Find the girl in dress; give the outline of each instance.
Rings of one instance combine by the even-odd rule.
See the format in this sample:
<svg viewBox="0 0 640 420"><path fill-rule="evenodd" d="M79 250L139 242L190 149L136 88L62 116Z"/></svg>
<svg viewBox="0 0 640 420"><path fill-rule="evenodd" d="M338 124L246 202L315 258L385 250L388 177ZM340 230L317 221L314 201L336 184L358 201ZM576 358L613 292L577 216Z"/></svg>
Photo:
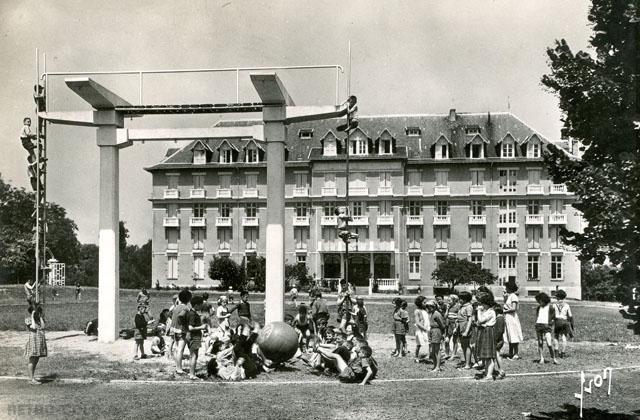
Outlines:
<svg viewBox="0 0 640 420"><path fill-rule="evenodd" d="M429 339L428 337L430 328L429 315L425 308L425 297L420 295L415 300L415 304L416 308L414 312L416 345L415 356L415 362L418 363L425 359L420 357L420 350L422 346L429 348Z"/></svg>
<svg viewBox="0 0 640 420"><path fill-rule="evenodd" d="M431 372L439 372L440 370L441 357L440 350L440 346L443 339L446 328L445 320L441 313L437 309L437 304L435 300L431 300L426 303L426 307L429 314L430 329L429 330L430 356L434 364L434 368Z"/></svg>
<svg viewBox="0 0 640 420"><path fill-rule="evenodd" d="M48 355L45 335L44 330L45 326L44 321L42 318L42 307L39 305L35 306L30 306L28 310L30 315L24 320L29 332L29 337L25 349L25 357L28 358L28 372L31 385L38 385L42 383L34 377L36 367L40 358Z"/></svg>
<svg viewBox="0 0 640 420"><path fill-rule="evenodd" d="M402 309L402 299L398 298L394 298L393 302L394 306L393 319L393 324L392 331L394 335L396 348L395 349L391 356L395 357L403 355L403 338L405 337L406 333L405 325L408 320L408 315L407 311Z"/></svg>
<svg viewBox="0 0 640 420"><path fill-rule="evenodd" d="M493 380L493 372L495 364L496 352L496 348L494 328L496 321L496 314L493 308L495 303L491 295L487 294L482 294L477 298L480 305L477 312L478 334L477 345L478 357L483 361L484 367L484 374L477 378L488 381Z"/></svg>
<svg viewBox="0 0 640 420"><path fill-rule="evenodd" d="M504 303L503 309L505 320L505 326L504 341L509 344L509 352L508 357L513 360L520 359L518 352L519 348L519 343L523 341L523 336L521 326L517 312L519 308L519 300L517 294L518 286L514 281L510 281L505 284Z"/></svg>

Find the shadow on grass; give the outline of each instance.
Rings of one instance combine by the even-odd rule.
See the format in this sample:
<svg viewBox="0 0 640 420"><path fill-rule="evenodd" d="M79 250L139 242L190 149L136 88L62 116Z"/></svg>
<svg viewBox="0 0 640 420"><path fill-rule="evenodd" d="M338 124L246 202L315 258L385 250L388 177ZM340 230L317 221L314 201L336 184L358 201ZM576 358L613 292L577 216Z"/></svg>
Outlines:
<svg viewBox="0 0 640 420"><path fill-rule="evenodd" d="M573 404L564 404L561 411L549 412L540 412L540 415L532 415L527 418L542 420L564 420L573 419L580 420L580 407ZM583 408L583 418L586 419L611 420L634 420L638 418L639 410L634 411L635 415L620 413L614 413L607 410L603 410L596 408Z"/></svg>
<svg viewBox="0 0 640 420"><path fill-rule="evenodd" d="M84 336L86 334L82 333L74 333L76 334L71 334L58 337L54 338L48 338L47 341L55 341L64 339L69 338L80 336Z"/></svg>
<svg viewBox="0 0 640 420"><path fill-rule="evenodd" d="M48 383L53 382L59 379L60 377L58 374L54 373L52 374L50 374L42 376L39 378L41 383L45 384Z"/></svg>

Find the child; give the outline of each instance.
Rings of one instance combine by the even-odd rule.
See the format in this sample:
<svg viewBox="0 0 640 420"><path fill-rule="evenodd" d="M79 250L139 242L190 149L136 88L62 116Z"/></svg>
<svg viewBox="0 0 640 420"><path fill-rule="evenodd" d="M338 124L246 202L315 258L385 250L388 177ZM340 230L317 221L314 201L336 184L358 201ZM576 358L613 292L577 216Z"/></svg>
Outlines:
<svg viewBox="0 0 640 420"><path fill-rule="evenodd" d="M298 289L297 288L295 284L294 284L290 290L290 295L292 303L295 306L297 306Z"/></svg>
<svg viewBox="0 0 640 420"><path fill-rule="evenodd" d="M320 290L313 290L313 300L310 306L310 311L312 315L313 320L319 333L323 334L327 327L328 321L330 316L327 303L325 299L324 299Z"/></svg>
<svg viewBox="0 0 640 420"><path fill-rule="evenodd" d="M496 314L493 308L495 304L491 294L479 294L478 301L480 305L477 312L478 331L477 346L478 357L483 361L484 367L484 374L477 376L477 379L483 379L487 381L493 380L493 373L495 365L496 346L495 333Z"/></svg>
<svg viewBox="0 0 640 420"><path fill-rule="evenodd" d="M554 331L554 342L556 354L559 354L559 358L564 358L566 349L567 336L573 337L574 326L572 313L570 307L564 300L566 297L566 292L562 290L558 290L555 296L557 300L556 304L554 306L556 317ZM559 340L562 340L562 351L559 350Z"/></svg>
<svg viewBox="0 0 640 420"><path fill-rule="evenodd" d="M148 321L146 315L147 313L147 307L143 305L138 305L137 312L134 318L134 322L135 326L134 335L135 344L134 351L134 360L146 359L148 357L145 353L144 346L144 342L147 337L147 332L148 324L153 322L153 318Z"/></svg>
<svg viewBox="0 0 640 420"><path fill-rule="evenodd" d="M460 334L460 341L463 353L464 361L463 369L467 370L472 368L471 361L472 352L471 349L471 343L472 333L474 329L473 320L474 309L471 303L472 297L471 293L467 291L464 291L460 293L459 297L462 304L457 315L457 328Z"/></svg>
<svg viewBox="0 0 640 420"><path fill-rule="evenodd" d="M185 348L187 344L186 339L186 335L188 331L188 324L187 315L189 311L189 307L188 306L192 298L191 292L187 289L182 289L178 295L177 303L173 310L172 315L171 329L174 340L174 347L175 351L174 356L174 360L177 374L183 374L185 373L182 368L182 361Z"/></svg>
<svg viewBox="0 0 640 420"><path fill-rule="evenodd" d="M239 321L241 326L247 326L251 329L254 329L254 324L251 313L250 304L248 301L249 294L247 290L242 290L240 294L240 298L241 302L230 311L236 310L239 317Z"/></svg>
<svg viewBox="0 0 640 420"><path fill-rule="evenodd" d="M42 383L34 377L35 370L39 360L42 357L47 357L48 354L44 330L45 326L44 321L42 318L42 307L38 305L28 307L29 316L24 320L29 332L29 337L25 347L24 355L28 360L28 372L31 385L39 385Z"/></svg>
<svg viewBox="0 0 640 420"><path fill-rule="evenodd" d="M496 364L497 374L497 379L504 379L506 375L504 368L502 357L500 353L504 343L505 322L505 318L503 312L503 307L497 304L494 308L496 315L496 322L494 328L494 333L496 352L495 358Z"/></svg>
<svg viewBox="0 0 640 420"><path fill-rule="evenodd" d="M457 319L460 306L458 295L452 294L449 296L450 304L448 307L446 316L447 324L447 334L448 340L445 344L445 353L448 355L447 358L451 358L456 357L457 349L458 348L459 332L457 328Z"/></svg>
<svg viewBox="0 0 640 420"><path fill-rule="evenodd" d="M504 299L504 304L503 308L505 317L505 334L504 341L509 344L509 358L512 360L516 360L520 358L518 353L519 349L519 343L523 341L523 335L521 326L518 315L519 304L519 300L517 295L518 287L514 280L510 280L505 284Z"/></svg>
<svg viewBox="0 0 640 420"><path fill-rule="evenodd" d="M80 301L81 300L81 296L82 290L80 287L79 283L76 283L75 286L75 299L76 301Z"/></svg>
<svg viewBox="0 0 640 420"><path fill-rule="evenodd" d="M230 313L228 309L228 300L227 296L222 295L224 296L220 296L217 302L218 306L216 310L216 314L218 322L220 332L223 336L230 335L230 324L229 320L230 316Z"/></svg>
<svg viewBox="0 0 640 420"><path fill-rule="evenodd" d="M365 339L367 339L368 323L368 319L367 315L368 313L367 309L364 305L364 300L361 298L356 298L356 310L355 319L358 330L361 336Z"/></svg>
<svg viewBox="0 0 640 420"><path fill-rule="evenodd" d="M164 356L166 347L165 341L162 335L164 330L160 328L155 328L155 335L151 342L151 353L158 357Z"/></svg>
<svg viewBox="0 0 640 420"><path fill-rule="evenodd" d="M194 296L191 300L191 308L186 315L188 332L186 335L185 339L188 344L190 354L189 373L189 379L192 380L200 380L195 374L199 350L202 342L202 331L207 328L207 324L202 324L199 312L202 308L202 304L203 300L201 296Z"/></svg>
<svg viewBox="0 0 640 420"><path fill-rule="evenodd" d="M420 350L424 345L428 350L429 346L429 341L428 337L430 328L429 319L429 315L425 308L425 304L426 300L424 296L420 295L415 300L415 304L416 308L414 312L416 345L415 354L415 363L419 363L423 360L420 356Z"/></svg>
<svg viewBox="0 0 640 420"><path fill-rule="evenodd" d="M408 352L407 342L406 340L406 336L409 332L409 317L407 309L408 305L407 301L403 299L402 302L401 308L407 316L403 319L404 332L402 336L402 357L405 357Z"/></svg>
<svg viewBox="0 0 640 420"><path fill-rule="evenodd" d="M143 287L137 296L137 301L138 305L142 305L148 308L150 303L150 298L149 293L146 288Z"/></svg>
<svg viewBox="0 0 640 420"><path fill-rule="evenodd" d="M545 293L540 291L535 298L539 305L536 310L536 322L535 327L537 336L539 357L540 355L539 363L544 365L543 348L545 341L549 350L553 363L558 365L553 346L551 332L555 322L556 314L554 308L550 303L550 297Z"/></svg>
<svg viewBox="0 0 640 420"><path fill-rule="evenodd" d="M352 296L353 292L353 287L344 279L340 279L340 291L338 294L337 304L338 312L338 319L340 323L340 330L344 331L346 326L351 320L351 315L353 306L356 301L354 297Z"/></svg>
<svg viewBox="0 0 640 420"><path fill-rule="evenodd" d="M298 308L298 313L293 320L292 325L298 334L298 344L300 351L305 351L309 344L309 340L311 336L312 332L313 326L310 319L308 315L308 310L306 305L303 302Z"/></svg>
<svg viewBox="0 0 640 420"><path fill-rule="evenodd" d="M30 157L35 163L36 157L34 150L36 146L33 141L36 139L36 135L32 134L30 126L31 126L31 120L28 116L23 119L23 126L21 130L20 137L23 148L28 151Z"/></svg>
<svg viewBox="0 0 640 420"><path fill-rule="evenodd" d="M359 348L357 353L357 357L350 361L345 359L342 355L336 352L331 352L318 347L317 352L325 359L333 363L339 373L339 381L347 383L359 383L365 386L370 380L374 379L377 373L377 364L372 357L372 349L368 346L364 345Z"/></svg>
<svg viewBox="0 0 640 420"><path fill-rule="evenodd" d="M393 301L394 306L393 319L392 333L394 334L395 342L396 347L394 351L391 355L393 357L397 357L401 355L403 351L403 337L406 333L405 326L406 322L408 322L408 315L407 311L402 309L402 299L398 298L394 298Z"/></svg>
<svg viewBox="0 0 640 420"><path fill-rule="evenodd" d="M426 307L429 314L429 320L430 328L429 332L430 354L431 359L434 365L432 372L437 372L441 370L440 367L441 362L440 345L443 339L444 333L446 326L444 318L441 313L437 309L437 303L432 300L427 302Z"/></svg>

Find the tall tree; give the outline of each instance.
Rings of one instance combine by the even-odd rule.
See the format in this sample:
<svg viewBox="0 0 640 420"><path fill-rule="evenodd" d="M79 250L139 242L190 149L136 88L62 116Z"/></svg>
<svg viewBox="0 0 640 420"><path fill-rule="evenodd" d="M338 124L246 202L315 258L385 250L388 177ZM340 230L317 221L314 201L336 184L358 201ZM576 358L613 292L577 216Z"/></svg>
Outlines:
<svg viewBox="0 0 640 420"><path fill-rule="evenodd" d="M614 264L620 266L618 281L629 286L638 280L638 265L640 257L640 111L638 107L640 96L639 76L640 53L638 49L640 17L639 1L593 0L588 17L593 33L588 51L580 51L574 54L565 40L556 41L555 47L547 49L551 72L542 78L542 84L557 95L563 115L563 135L583 144L581 160L571 157L559 149L551 148L544 156L554 182L566 184L570 190L578 195L580 200L574 205L583 215L588 224L581 234L562 230L565 241L578 249L583 260L602 264L607 258Z"/></svg>
<svg viewBox="0 0 640 420"><path fill-rule="evenodd" d="M124 288L133 288L133 289L145 287L151 288L151 242L150 240L140 248L134 244L130 245L126 243L129 236L129 230L127 229L124 221L119 221L119 239L120 261L120 286Z"/></svg>
<svg viewBox="0 0 640 420"><path fill-rule="evenodd" d="M454 255L448 256L441 262L437 269L433 271L432 278L437 282L448 285L447 286L452 293L456 285L466 284L485 285L494 283L496 279L495 275L489 271L466 259L460 259Z"/></svg>

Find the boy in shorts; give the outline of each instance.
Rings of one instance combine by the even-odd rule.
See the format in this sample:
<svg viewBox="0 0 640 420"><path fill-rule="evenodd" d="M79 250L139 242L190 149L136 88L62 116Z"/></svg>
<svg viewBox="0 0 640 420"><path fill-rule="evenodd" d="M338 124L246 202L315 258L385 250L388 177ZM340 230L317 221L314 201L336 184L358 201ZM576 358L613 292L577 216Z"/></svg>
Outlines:
<svg viewBox="0 0 640 420"><path fill-rule="evenodd" d="M186 317L187 321L188 329L185 339L189 349L190 354L189 373L189 379L194 380L200 380L195 374L199 350L202 342L202 331L206 329L207 325L202 323L199 312L202 308L202 304L203 300L201 296L194 296L191 300L191 308L187 313Z"/></svg>
<svg viewBox="0 0 640 420"><path fill-rule="evenodd" d="M339 355L335 353L327 353L323 356L333 361L340 372L338 377L341 382L348 383L360 383L361 385L365 385L377 375L377 364L372 357L372 349L367 345L362 345L357 352L357 357L348 363Z"/></svg>
<svg viewBox="0 0 640 420"><path fill-rule="evenodd" d="M189 311L188 305L192 298L191 292L184 288L178 295L178 301L173 309L172 316L171 330L174 338L174 351L175 349L174 359L176 367L176 374L185 374L182 368L182 360L186 344L186 334L188 331L187 315Z"/></svg>

